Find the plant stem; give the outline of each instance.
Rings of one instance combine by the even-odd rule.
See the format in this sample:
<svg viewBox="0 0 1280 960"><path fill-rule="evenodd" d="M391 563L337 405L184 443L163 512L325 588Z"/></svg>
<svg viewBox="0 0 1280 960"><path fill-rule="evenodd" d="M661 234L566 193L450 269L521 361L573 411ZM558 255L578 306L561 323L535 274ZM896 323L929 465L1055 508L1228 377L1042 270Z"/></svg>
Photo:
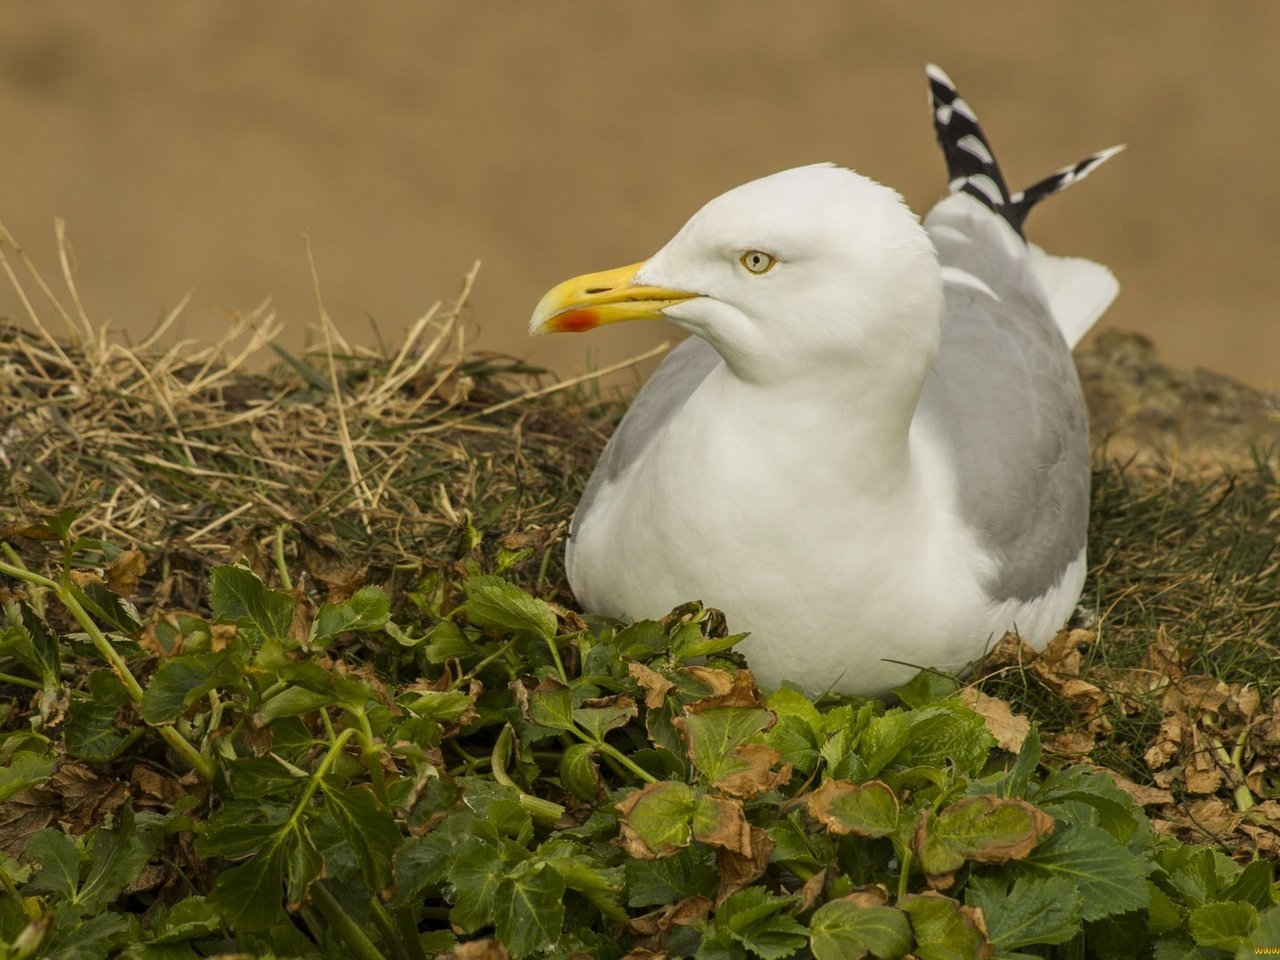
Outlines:
<svg viewBox="0 0 1280 960"><path fill-rule="evenodd" d="M274 541L274 555L277 571L283 590L290 593L294 588L285 562L284 549L284 539L285 525L277 525Z"/></svg>
<svg viewBox="0 0 1280 960"><path fill-rule="evenodd" d="M387 960L328 890L324 881L318 881L311 886L312 900L316 907L334 933L344 942L351 951L351 955L359 960Z"/></svg>
<svg viewBox="0 0 1280 960"><path fill-rule="evenodd" d="M592 743L599 747L600 751L621 764L646 783L654 783L659 781L655 777L636 764L629 758L614 747L602 740L597 741L588 738L587 742Z"/></svg>
<svg viewBox="0 0 1280 960"><path fill-rule="evenodd" d="M143 690L123 659L76 598L69 581L58 583L24 568L0 561L0 573L52 590L62 605L83 628L98 652L111 668L135 704L140 704L143 697ZM172 748L184 758L203 780L210 781L214 775L214 764L170 725L158 725L154 727Z"/></svg>

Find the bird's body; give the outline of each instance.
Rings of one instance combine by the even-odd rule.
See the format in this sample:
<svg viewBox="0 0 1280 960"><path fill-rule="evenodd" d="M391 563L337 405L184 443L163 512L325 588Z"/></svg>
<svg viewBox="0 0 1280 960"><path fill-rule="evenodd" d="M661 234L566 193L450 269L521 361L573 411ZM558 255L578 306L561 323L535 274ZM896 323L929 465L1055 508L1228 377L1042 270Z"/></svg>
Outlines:
<svg viewBox="0 0 1280 960"><path fill-rule="evenodd" d="M751 631L741 648L763 686L793 682L810 692L881 693L923 666L957 671L1010 628L1040 647L1067 619L1083 587L1089 470L1085 410L1064 330L1078 337L1115 295L1114 279L1096 264L1043 257L1020 237L1021 216L967 107L936 68L930 72L940 140L977 136L950 161L953 193L930 212L923 229L893 192L847 170L824 165L791 170L739 187L707 205L654 257L637 268L570 281L550 293L534 316L536 327L578 329L624 317L662 315L695 333L669 356L636 399L604 453L575 514L566 560L571 584L585 609L625 618L651 617L693 597L725 611L734 629ZM1100 155L1057 175L1056 190L1106 158Z"/></svg>

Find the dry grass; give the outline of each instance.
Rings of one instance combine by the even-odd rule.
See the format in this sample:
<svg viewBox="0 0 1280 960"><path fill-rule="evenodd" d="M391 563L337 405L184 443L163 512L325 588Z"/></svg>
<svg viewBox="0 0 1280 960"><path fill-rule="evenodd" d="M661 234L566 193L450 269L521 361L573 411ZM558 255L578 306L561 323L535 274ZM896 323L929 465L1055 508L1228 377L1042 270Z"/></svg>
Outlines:
<svg viewBox="0 0 1280 960"><path fill-rule="evenodd" d="M0 518L0 540L21 540L27 522L72 509L78 534L107 542L105 553L134 546L149 557L138 603L195 608L209 567L245 556L261 574L287 584L286 569L303 569L320 588L344 591L367 579L396 591L416 584L425 568L445 571L478 541L488 550L519 552L518 579L544 596L571 604L556 550L587 473L624 404L601 397L592 375L561 383L512 359L467 350L466 303L475 271L452 303L437 303L416 322L395 351L372 351L347 343L324 311L317 284L320 344L300 357L282 352L268 373L251 373L249 361L269 346L279 327L269 303L235 319L220 341L160 346L184 301L141 343L127 345L85 316L64 250L59 291L54 290L0 225L0 265L25 306L25 325L0 319ZM1039 720L1052 755L1100 762L1145 788L1167 829L1244 850L1249 843L1280 852L1280 652L1280 491L1273 453L1233 467L1180 471L1155 458L1124 468L1100 462L1095 478L1090 579L1084 598L1095 622L1045 659L1019 651L993 663L983 688ZM1122 396L1096 356L1082 358L1092 401ZM1163 422L1186 422L1186 396L1173 391L1175 410ZM1273 408L1260 401L1247 408L1260 417ZM42 544L22 540L29 561ZM1145 367L1133 381L1152 383Z"/></svg>

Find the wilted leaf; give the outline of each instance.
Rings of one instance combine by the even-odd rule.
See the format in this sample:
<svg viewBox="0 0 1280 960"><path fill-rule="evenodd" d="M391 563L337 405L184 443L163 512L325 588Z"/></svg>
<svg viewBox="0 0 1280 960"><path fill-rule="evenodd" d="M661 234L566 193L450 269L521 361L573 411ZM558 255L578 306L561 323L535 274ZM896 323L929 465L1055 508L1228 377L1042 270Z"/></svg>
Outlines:
<svg viewBox="0 0 1280 960"><path fill-rule="evenodd" d="M868 955L893 960L903 956L911 947L911 928L906 914L890 906L865 906L855 897L847 897L828 902L816 910L810 921L810 945L816 960L858 960Z"/></svg>
<svg viewBox="0 0 1280 960"><path fill-rule="evenodd" d="M632 792L616 805L622 816L620 827L623 844L629 855L642 859L655 859L666 856L689 844L692 838L691 820L694 809L694 793L688 785L676 781L659 781Z"/></svg>
<svg viewBox="0 0 1280 960"><path fill-rule="evenodd" d="M1054 830L1054 819L1026 801L985 795L963 799L945 808L935 815L927 811L918 824L912 843L930 885L936 889L945 889L952 884L955 872L968 860L987 863L997 863L1025 858L1042 838Z"/></svg>
<svg viewBox="0 0 1280 960"><path fill-rule="evenodd" d="M775 719L771 712L761 707L729 706L703 707L709 700L722 698L710 698L685 707L685 715L672 721L686 742L689 757L710 783L718 785L725 781L747 792L741 795L751 796L759 788L770 789L777 779L767 776L768 764L761 770L762 761L768 755L770 764L780 756L765 745L766 755L759 751L742 753L738 748L770 727Z"/></svg>
<svg viewBox="0 0 1280 960"><path fill-rule="evenodd" d="M721 901L758 880L764 873L776 844L764 828L750 826L748 839L749 850L746 856L724 847L716 851L716 865L720 876L716 894L717 901Z"/></svg>
<svg viewBox="0 0 1280 960"><path fill-rule="evenodd" d="M811 815L835 835L855 834L866 837L877 837L889 835L897 829L899 814L899 802L892 789L877 779L860 785L838 780L828 780L818 789L805 798L806 807Z"/></svg>
<svg viewBox="0 0 1280 960"><path fill-rule="evenodd" d="M712 846L725 849L745 858L751 856L751 834L741 802L731 798L704 794L695 800L691 824L694 839Z"/></svg>

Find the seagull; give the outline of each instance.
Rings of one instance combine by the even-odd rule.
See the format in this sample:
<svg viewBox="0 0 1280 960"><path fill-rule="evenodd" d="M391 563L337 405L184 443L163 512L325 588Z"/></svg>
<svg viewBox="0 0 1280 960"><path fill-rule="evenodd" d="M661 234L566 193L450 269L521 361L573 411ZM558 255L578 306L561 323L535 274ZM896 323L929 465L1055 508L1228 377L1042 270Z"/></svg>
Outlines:
<svg viewBox="0 0 1280 960"><path fill-rule="evenodd" d="M1050 256L1024 239L1023 222L1035 203L1081 179L1121 148L1102 151L1011 194L974 112L941 68L926 68L935 131L948 167L949 192L921 222L894 190L832 163L797 167L744 184L708 202L657 253L642 263L570 279L548 291L532 314L530 332L577 332L628 319L664 319L693 334L668 355L633 401L591 475L571 523L566 562L570 585L585 610L628 620L656 617L695 597L725 612L731 626L750 633L738 646L765 690L789 684L813 695L881 696L923 668L960 672L1010 630L1041 650L1071 615L1084 586L1090 474L1087 416L1070 350L1112 302L1119 285L1107 268L1085 260Z"/></svg>

